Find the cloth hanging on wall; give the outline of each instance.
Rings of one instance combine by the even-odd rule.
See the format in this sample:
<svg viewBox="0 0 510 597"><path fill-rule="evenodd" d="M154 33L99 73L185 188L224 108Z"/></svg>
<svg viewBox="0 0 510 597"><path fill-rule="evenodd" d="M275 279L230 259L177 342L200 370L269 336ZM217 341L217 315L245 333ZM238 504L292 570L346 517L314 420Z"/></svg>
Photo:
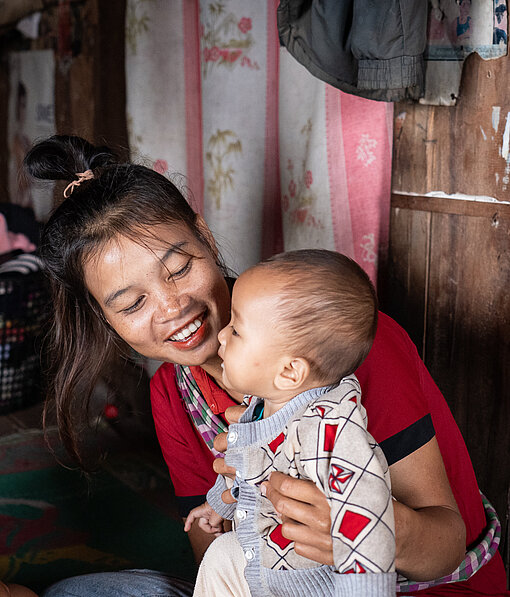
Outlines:
<svg viewBox="0 0 510 597"><path fill-rule="evenodd" d="M265 256L284 249L319 247L338 250L355 258L375 281L378 253L387 247L391 164L392 104L367 100L344 93L315 78L279 45L276 22L277 0L256 3L245 0L202 1L194 0L128 0L126 70L127 74L128 122L133 157L168 175L182 188L186 187L191 204L204 215L229 266L239 273Z"/></svg>
<svg viewBox="0 0 510 597"><path fill-rule="evenodd" d="M54 86L55 58L52 50L35 50L9 53L9 80L8 131L9 167L8 173L9 195L11 202L25 208L32 209L38 221L46 221L53 204L53 184L41 185L28 178L22 168L23 159L35 140L55 134Z"/></svg>

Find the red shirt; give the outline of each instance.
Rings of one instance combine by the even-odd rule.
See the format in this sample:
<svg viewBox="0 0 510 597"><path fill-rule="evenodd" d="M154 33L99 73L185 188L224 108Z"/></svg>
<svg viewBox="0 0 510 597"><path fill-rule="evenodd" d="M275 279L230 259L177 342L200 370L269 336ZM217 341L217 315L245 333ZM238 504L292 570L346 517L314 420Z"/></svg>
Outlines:
<svg viewBox="0 0 510 597"><path fill-rule="evenodd" d="M414 345L404 330L388 316L380 313L377 333L372 349L363 364L356 372L362 388L362 401L367 411L369 431L380 444L390 465L415 451L436 435L450 483L467 531L467 545L474 544L486 526L484 511L475 476L465 444L446 402L420 358ZM151 382L151 399L156 431L184 517L192 507L202 503L209 488L215 483L216 475L212 468L213 456L193 424L182 402L176 385L173 364L165 363L158 369ZM510 592L506 592L506 576L499 552L469 580L423 591L417 594L437 597L451 595L508 597ZM193 374L204 396L214 413L221 416L227 407L238 404L222 390L198 367L192 367Z"/></svg>

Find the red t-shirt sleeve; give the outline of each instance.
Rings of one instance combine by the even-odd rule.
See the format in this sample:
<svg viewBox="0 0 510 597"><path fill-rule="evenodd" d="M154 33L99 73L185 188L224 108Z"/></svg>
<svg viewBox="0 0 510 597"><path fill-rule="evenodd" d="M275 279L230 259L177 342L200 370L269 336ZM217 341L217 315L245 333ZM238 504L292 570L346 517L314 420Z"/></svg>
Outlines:
<svg viewBox="0 0 510 597"><path fill-rule="evenodd" d="M182 402L176 383L174 366L169 363L164 363L157 371L151 381L151 403L156 432L161 449L168 468L174 489L180 505L181 515L186 515L191 508L204 502L206 492L213 486L217 476L212 467L214 457L191 420Z"/></svg>
<svg viewBox="0 0 510 597"><path fill-rule="evenodd" d="M404 330L389 317L380 312L377 332L371 351L356 373L362 387L362 402L367 411L369 431L381 445L390 464L406 456L426 443L433 437L434 431L427 398L421 380L420 368L421 362L414 345Z"/></svg>

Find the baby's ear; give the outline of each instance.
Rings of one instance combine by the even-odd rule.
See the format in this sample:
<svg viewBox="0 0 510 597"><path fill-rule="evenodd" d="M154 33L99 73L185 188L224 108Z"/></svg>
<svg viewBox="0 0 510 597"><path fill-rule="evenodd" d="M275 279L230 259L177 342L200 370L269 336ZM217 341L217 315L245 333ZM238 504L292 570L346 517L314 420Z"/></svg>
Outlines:
<svg viewBox="0 0 510 597"><path fill-rule="evenodd" d="M295 390L299 390L309 377L310 373L310 365L306 359L300 357L296 357L283 360L274 381L274 383L278 390L286 391Z"/></svg>

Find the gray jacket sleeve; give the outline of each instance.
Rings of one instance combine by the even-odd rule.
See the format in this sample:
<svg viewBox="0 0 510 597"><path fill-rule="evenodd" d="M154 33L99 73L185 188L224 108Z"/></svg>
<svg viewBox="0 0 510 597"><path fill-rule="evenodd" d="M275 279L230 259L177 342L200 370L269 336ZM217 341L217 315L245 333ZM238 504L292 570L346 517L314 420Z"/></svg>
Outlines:
<svg viewBox="0 0 510 597"><path fill-rule="evenodd" d="M208 492L206 497L207 501L214 511L225 519L233 520L237 504L238 503L228 504L224 503L221 497L222 493L228 489L225 479L222 475L218 475L215 484Z"/></svg>
<svg viewBox="0 0 510 597"><path fill-rule="evenodd" d="M428 6L427 0L312 0L281 0L278 10L278 29L281 42L295 59L308 69L314 76L343 91L370 99L389 101L398 101L406 98L417 99L423 94L424 80L424 52L426 47Z"/></svg>
<svg viewBox="0 0 510 597"><path fill-rule="evenodd" d="M395 572L392 573L364 574L338 574L336 580L334 597L358 597L362 595L364 597L394 597L396 593L396 580L397 576Z"/></svg>

